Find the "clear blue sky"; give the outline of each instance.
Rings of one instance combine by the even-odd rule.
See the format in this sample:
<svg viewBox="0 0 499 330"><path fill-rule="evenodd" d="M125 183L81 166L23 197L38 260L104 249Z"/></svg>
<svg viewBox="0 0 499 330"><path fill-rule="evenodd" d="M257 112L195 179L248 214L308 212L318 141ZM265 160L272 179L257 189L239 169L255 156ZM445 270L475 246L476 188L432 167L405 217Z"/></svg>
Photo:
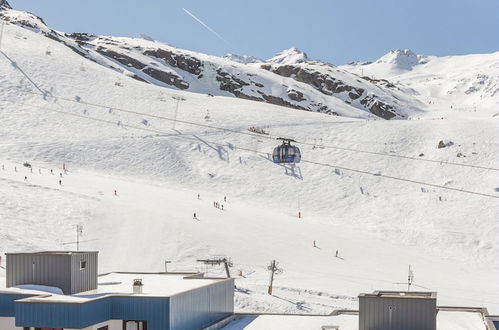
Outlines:
<svg viewBox="0 0 499 330"><path fill-rule="evenodd" d="M137 36L142 33L177 47L217 55L232 53L254 56L265 59L271 57L280 50L295 46L304 51L312 58L338 64L343 64L353 60L374 60L392 49L408 48L422 54L442 56L475 53L489 53L499 50L499 0L304 0L300 1L254 0L185 0L181 1L147 0L7 0L16 9L30 11L42 17L50 27L66 32L83 32L119 36ZM221 40L182 10L183 7L191 12L223 37L227 42Z"/></svg>

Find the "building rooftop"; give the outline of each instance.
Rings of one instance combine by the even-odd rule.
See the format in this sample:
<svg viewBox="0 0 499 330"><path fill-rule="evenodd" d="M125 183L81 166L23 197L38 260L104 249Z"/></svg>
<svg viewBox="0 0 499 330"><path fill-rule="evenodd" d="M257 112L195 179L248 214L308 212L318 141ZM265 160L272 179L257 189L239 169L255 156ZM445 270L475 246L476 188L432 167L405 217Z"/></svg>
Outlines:
<svg viewBox="0 0 499 330"><path fill-rule="evenodd" d="M129 294L133 293L133 281L136 279L142 279L143 293L142 295L168 297L215 283L227 280L224 278L205 278L199 277L200 273L136 273L115 272L101 275L98 277L98 289L81 293L80 295L90 294L115 293Z"/></svg>
<svg viewBox="0 0 499 330"><path fill-rule="evenodd" d="M98 289L71 295L62 295L54 294L46 290L45 291L41 285L39 290L29 290L16 287L4 289L0 290L0 294L8 294L31 295L36 294L36 296L28 297L19 301L24 302L50 302L83 303L108 296L125 295L156 297L168 297L223 281L230 280L223 278L204 278L202 273L142 273L114 272L98 276ZM142 279L142 294L134 294L133 285L135 279Z"/></svg>
<svg viewBox="0 0 499 330"><path fill-rule="evenodd" d="M309 329L329 329L352 330L357 330L359 326L358 315L350 314L331 315L327 316L297 315L250 315L236 315L235 319L226 325L222 330L251 330L274 329L300 330ZM480 312L451 311L439 311L437 315L437 329L442 330L471 329L478 330L485 330L487 329Z"/></svg>
<svg viewBox="0 0 499 330"><path fill-rule="evenodd" d="M5 253L5 255L62 255L81 254L94 253L98 253L98 251L41 251L37 252L26 252L14 253L16 252L10 253Z"/></svg>
<svg viewBox="0 0 499 330"><path fill-rule="evenodd" d="M436 299L438 293L434 292L430 292L402 291L375 291L372 293L362 293L357 297L368 297L395 298L428 299Z"/></svg>

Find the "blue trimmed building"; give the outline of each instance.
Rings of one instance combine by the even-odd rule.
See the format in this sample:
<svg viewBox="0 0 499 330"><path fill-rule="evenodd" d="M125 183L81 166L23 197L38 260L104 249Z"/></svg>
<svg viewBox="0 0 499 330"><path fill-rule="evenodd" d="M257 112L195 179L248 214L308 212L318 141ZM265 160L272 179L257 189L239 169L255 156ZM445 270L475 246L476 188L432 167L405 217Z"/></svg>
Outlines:
<svg viewBox="0 0 499 330"><path fill-rule="evenodd" d="M12 276L22 278L24 283L18 283L0 291L0 330L26 330L80 329L91 330L176 330L201 329L232 315L234 308L234 279L206 278L201 273L133 273L117 272L100 275L94 289L66 295L54 284L53 277L37 274L20 276L8 268L19 266L23 271L27 269L50 273L50 268L41 263L52 263L51 257L62 252L43 252L45 258L37 259L40 254L22 254L20 263L16 255L7 254L7 265L8 283L14 283ZM79 260L86 257L78 252L65 252L61 254L77 254L78 262L72 262L78 267L72 271L84 271L86 267L94 267L87 262L93 262L91 252L89 260ZM69 270L68 276L86 282L85 276L77 276ZM23 260L30 255L35 262ZM51 271L61 271L55 268Z"/></svg>

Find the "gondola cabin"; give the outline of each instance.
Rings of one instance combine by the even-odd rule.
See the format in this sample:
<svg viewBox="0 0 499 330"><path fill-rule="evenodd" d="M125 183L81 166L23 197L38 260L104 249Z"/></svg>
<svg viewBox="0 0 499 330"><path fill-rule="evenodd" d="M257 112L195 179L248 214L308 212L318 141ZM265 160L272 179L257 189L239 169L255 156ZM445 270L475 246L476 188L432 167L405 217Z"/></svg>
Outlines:
<svg viewBox="0 0 499 330"><path fill-rule="evenodd" d="M282 140L282 144L274 148L272 156L273 158L273 162L279 164L295 163L299 163L301 159L301 154L300 149L296 146L291 145L291 142L295 142L293 139L278 138L278 140Z"/></svg>

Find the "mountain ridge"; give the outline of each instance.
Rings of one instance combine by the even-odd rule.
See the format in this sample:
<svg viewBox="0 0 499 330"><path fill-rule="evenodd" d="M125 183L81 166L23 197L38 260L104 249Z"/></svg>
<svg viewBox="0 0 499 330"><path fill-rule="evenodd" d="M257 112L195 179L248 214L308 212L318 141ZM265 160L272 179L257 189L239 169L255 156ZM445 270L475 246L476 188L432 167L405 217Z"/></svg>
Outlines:
<svg viewBox="0 0 499 330"><path fill-rule="evenodd" d="M56 42L60 42L87 60L95 62L124 75L124 79L132 78L148 84L205 94L229 96L278 105L296 109L357 118L405 119L418 116L421 112L428 111L427 91L422 83L414 90L411 81L397 80L398 76L435 62L435 57L418 54L408 49L392 50L373 62L355 62L341 66L310 59L306 53L295 47L284 50L267 60L262 60L252 56L231 54L219 57L181 49L147 38L134 38L103 36L86 33L64 33L49 28L41 18L33 14L5 8L0 15L9 22L42 34ZM490 95L495 95L496 83L483 74L468 79L471 85L458 93L464 98L486 84ZM455 94L457 87L444 92Z"/></svg>
<svg viewBox="0 0 499 330"><path fill-rule="evenodd" d="M136 38L101 36L85 33L64 33L49 28L41 18L29 13L12 10L4 10L1 15L5 20L31 30L63 44L78 54L87 59L140 81L165 87L201 93L230 96L278 105L296 109L357 118L371 118L375 116L385 119L404 119L414 113L421 112L425 105L411 96L388 86L364 79L343 70L337 70L330 64L309 60L305 53L293 48L284 51L264 63L239 63L228 59L180 49L159 42Z"/></svg>

